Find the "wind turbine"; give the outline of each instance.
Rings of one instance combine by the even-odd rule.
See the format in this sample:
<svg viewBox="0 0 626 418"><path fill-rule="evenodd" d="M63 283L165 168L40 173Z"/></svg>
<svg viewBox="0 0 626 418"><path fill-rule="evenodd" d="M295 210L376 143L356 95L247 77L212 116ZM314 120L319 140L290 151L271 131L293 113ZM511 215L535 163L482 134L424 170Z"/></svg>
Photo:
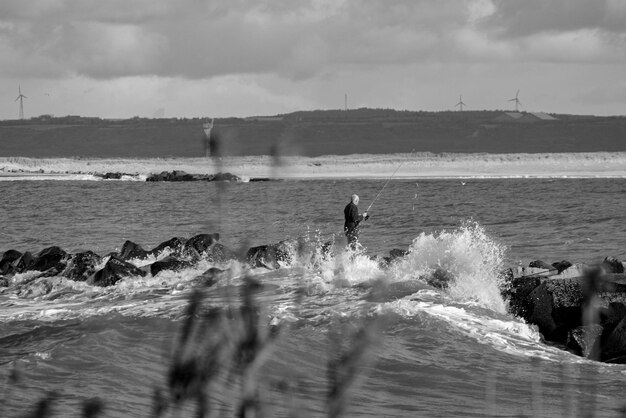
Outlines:
<svg viewBox="0 0 626 418"><path fill-rule="evenodd" d="M459 107L460 111L463 111L463 106L466 106L462 99L462 95L459 96L459 101L455 106L455 107Z"/></svg>
<svg viewBox="0 0 626 418"><path fill-rule="evenodd" d="M508 100L510 102L515 102L515 111L518 112L518 107L521 106L521 102L519 101L518 96L520 91L519 88L516 94L515 98Z"/></svg>
<svg viewBox="0 0 626 418"><path fill-rule="evenodd" d="M23 100L23 99L28 98L22 94L21 91L21 86L18 86L19 95L18 96L15 100L15 101L20 100L19 118L22 119L24 119Z"/></svg>

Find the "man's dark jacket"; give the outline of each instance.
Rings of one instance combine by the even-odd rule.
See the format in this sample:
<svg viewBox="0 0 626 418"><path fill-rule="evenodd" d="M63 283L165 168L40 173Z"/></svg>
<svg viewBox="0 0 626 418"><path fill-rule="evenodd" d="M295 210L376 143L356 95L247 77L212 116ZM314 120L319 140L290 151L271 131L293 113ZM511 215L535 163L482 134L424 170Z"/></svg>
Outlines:
<svg viewBox="0 0 626 418"><path fill-rule="evenodd" d="M363 220L363 216L359 215L357 206L351 201L344 209L345 220L344 229L346 232L353 231L358 226L359 222Z"/></svg>

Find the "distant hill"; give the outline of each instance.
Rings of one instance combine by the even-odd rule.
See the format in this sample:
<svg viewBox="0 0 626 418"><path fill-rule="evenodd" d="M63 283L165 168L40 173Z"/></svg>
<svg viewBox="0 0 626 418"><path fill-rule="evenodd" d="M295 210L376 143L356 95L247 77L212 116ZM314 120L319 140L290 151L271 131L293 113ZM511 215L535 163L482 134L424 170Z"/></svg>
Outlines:
<svg viewBox="0 0 626 418"><path fill-rule="evenodd" d="M574 115L520 113L499 111L427 112L398 111L389 109L358 109L349 111L333 110L304 111L270 117L226 118L215 120L215 132L220 138L224 155L267 155L276 150L282 154L312 156L334 154L419 152L450 153L518 153L565 152L626 151L626 117L601 117ZM152 119L138 118L115 120L74 116L60 117L43 116L27 120L0 121L0 156L51 157L196 157L204 155L204 136L202 124L206 119Z"/></svg>

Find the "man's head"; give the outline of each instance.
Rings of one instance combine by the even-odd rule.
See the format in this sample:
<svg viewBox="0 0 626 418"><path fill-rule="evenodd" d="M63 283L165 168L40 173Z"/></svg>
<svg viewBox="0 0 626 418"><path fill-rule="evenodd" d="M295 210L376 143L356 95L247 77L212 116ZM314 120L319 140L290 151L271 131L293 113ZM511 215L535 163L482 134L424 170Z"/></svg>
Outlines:
<svg viewBox="0 0 626 418"><path fill-rule="evenodd" d="M356 205L358 205L359 201L359 196L355 194L354 193L351 197L351 202L355 204Z"/></svg>

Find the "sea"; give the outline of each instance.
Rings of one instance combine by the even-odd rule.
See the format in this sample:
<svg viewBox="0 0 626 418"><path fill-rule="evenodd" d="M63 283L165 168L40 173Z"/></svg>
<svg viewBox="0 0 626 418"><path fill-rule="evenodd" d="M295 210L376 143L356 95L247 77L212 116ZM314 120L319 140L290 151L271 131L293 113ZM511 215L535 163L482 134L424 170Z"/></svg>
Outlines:
<svg viewBox="0 0 626 418"><path fill-rule="evenodd" d="M291 180L239 183L48 180L0 181L0 253L11 249L36 253L52 245L73 253L89 249L103 256L119 250L127 239L149 249L173 237L189 238L199 233L219 233L221 245L243 254L247 248L298 238L314 251L272 270L236 261L214 264L207 261L180 271L163 271L154 277L129 277L106 289L57 277L36 278L32 272L15 275L0 292L0 417L17 417L44 412L60 417L100 416L107 417L194 416L200 407L208 416L493 417L617 417L626 414L626 366L592 361L545 342L536 328L507 312L507 301L499 294L503 270L527 265L532 260L596 263L608 255L623 259L626 254L626 178L569 178L411 179ZM359 194L361 212L373 202L360 233L360 249L348 251L343 233L343 210L353 193ZM199 285L196 277L214 266L224 271L211 286ZM444 271L450 284L444 291L428 285L424 277ZM410 251L387 267L380 261L393 249ZM45 295L25 291L45 279L53 288ZM160 254L148 260L131 260L142 267L168 254ZM328 240L333 243L331 255L320 250Z"/></svg>

